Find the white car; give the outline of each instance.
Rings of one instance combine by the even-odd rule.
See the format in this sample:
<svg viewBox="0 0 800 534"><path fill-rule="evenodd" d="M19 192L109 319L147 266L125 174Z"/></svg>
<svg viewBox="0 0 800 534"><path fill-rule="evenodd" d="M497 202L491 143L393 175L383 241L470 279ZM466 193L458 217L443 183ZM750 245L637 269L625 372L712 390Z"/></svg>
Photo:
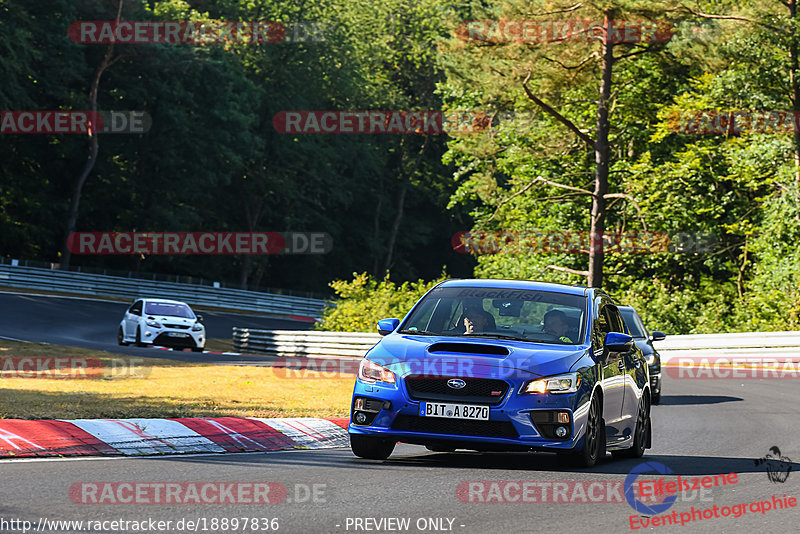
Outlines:
<svg viewBox="0 0 800 534"><path fill-rule="evenodd" d="M137 346L156 345L181 349L190 348L194 351L199 352L204 350L206 339L206 332L202 320L202 316L196 315L188 305L182 302L170 300L148 298L135 300L125 313L118 330L118 343L123 346L133 343Z"/></svg>

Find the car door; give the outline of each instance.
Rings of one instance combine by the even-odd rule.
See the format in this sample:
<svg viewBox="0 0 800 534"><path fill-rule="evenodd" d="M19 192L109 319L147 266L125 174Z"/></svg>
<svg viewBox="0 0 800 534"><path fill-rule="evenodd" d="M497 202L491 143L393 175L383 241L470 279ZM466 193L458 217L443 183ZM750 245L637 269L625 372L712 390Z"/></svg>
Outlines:
<svg viewBox="0 0 800 534"><path fill-rule="evenodd" d="M623 407L625 392L625 368L621 355L607 350L604 343L605 337L614 328L607 309L611 302L605 297L599 297L596 303L595 320L593 326L593 350L597 359L601 362L601 385L603 392L603 416L606 427L606 439L608 443L625 440L625 424L623 420Z"/></svg>
<svg viewBox="0 0 800 534"><path fill-rule="evenodd" d="M141 318L143 306L143 301L137 299L126 313L125 320L125 332L127 337L134 337Z"/></svg>
<svg viewBox="0 0 800 534"><path fill-rule="evenodd" d="M642 393L642 386L646 379L643 380L644 372L637 348L634 343L630 350L619 354L619 367L623 374L624 380L624 397L622 405L622 429L623 435L628 436L632 435L636 422L639 400ZM607 305L606 310L613 332L627 333L624 321L617 307L613 305Z"/></svg>

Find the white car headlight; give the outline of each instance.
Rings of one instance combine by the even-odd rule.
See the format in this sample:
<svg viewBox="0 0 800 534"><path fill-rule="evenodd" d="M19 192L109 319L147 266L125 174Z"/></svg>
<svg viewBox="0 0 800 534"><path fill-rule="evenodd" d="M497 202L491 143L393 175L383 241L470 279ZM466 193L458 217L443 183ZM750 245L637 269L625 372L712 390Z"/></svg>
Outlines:
<svg viewBox="0 0 800 534"><path fill-rule="evenodd" d="M201 331L205 328L203 326L199 324L195 324L192 328L191 330L197 332Z"/></svg>
<svg viewBox="0 0 800 534"><path fill-rule="evenodd" d="M146 321L146 325L151 327L154 328L161 328L162 326L158 321L151 319L147 319Z"/></svg>
<svg viewBox="0 0 800 534"><path fill-rule="evenodd" d="M556 394L573 393L577 391L582 381L581 376L577 373L571 373L555 376L532 380L525 383L520 390L518 394L540 394L549 393Z"/></svg>
<svg viewBox="0 0 800 534"><path fill-rule="evenodd" d="M395 383L396 381L394 373L387 368L365 359L363 359L359 365L358 378L365 381L372 382L378 381L390 383Z"/></svg>

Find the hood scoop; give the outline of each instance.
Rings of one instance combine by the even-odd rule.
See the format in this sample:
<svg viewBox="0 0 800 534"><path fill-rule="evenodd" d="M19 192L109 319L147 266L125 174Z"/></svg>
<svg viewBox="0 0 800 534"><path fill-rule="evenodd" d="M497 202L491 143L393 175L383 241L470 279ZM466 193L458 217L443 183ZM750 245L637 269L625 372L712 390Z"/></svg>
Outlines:
<svg viewBox="0 0 800 534"><path fill-rule="evenodd" d="M460 353L477 354L499 356L508 356L511 351L507 348L502 346L472 343L439 342L431 345L426 349L430 353Z"/></svg>

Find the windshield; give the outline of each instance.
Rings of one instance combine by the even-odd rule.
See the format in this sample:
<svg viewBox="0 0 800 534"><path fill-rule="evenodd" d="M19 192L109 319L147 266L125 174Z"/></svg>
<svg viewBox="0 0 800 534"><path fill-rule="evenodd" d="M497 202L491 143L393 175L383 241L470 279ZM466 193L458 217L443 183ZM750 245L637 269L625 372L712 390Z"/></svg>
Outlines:
<svg viewBox="0 0 800 534"><path fill-rule="evenodd" d="M185 304L159 303L153 302L148 302L145 306L145 315L153 315L177 317L183 318L194 319L195 316L191 309Z"/></svg>
<svg viewBox="0 0 800 534"><path fill-rule="evenodd" d="M648 336L645 328L638 315L633 309L625 308L618 308L630 333L635 338L647 338Z"/></svg>
<svg viewBox="0 0 800 534"><path fill-rule="evenodd" d="M400 332L425 335L468 336L519 340L545 343L572 344L580 343L584 336L585 300L584 296L542 291L469 287L444 287L432 290L419 304L400 328Z"/></svg>

